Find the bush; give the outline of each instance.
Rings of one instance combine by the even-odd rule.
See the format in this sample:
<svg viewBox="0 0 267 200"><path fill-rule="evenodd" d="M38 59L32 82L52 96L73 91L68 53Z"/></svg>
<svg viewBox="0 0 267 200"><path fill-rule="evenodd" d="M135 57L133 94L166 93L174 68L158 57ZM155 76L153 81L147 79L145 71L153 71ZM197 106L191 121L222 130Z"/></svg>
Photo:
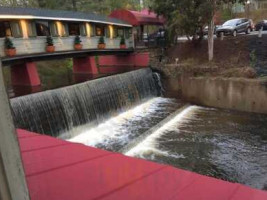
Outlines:
<svg viewBox="0 0 267 200"><path fill-rule="evenodd" d="M105 44L105 41L103 36L102 35L99 39L99 42L97 43L101 44Z"/></svg>
<svg viewBox="0 0 267 200"><path fill-rule="evenodd" d="M81 42L80 36L76 35L78 36L76 36L74 41L75 45L81 44L82 40Z"/></svg>
<svg viewBox="0 0 267 200"><path fill-rule="evenodd" d="M46 40L47 46L53 46L54 44L53 38L51 36L47 36Z"/></svg>
<svg viewBox="0 0 267 200"><path fill-rule="evenodd" d="M15 49L14 45L11 39L7 37L6 36L4 43L5 49Z"/></svg>
<svg viewBox="0 0 267 200"><path fill-rule="evenodd" d="M122 36L121 38L120 45L125 45L126 43L125 42L125 38Z"/></svg>
<svg viewBox="0 0 267 200"><path fill-rule="evenodd" d="M225 8L227 9L223 9L221 12L221 17L223 22L227 21L233 18L232 13L232 12L231 8Z"/></svg>

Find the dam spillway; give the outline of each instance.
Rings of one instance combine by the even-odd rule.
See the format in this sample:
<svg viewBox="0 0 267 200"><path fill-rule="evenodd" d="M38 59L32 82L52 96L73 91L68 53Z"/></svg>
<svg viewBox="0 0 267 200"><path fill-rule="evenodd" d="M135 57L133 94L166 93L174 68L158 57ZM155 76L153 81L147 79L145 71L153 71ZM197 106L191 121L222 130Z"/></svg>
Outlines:
<svg viewBox="0 0 267 200"><path fill-rule="evenodd" d="M72 129L86 124L92 126L99 124L110 117L128 109L146 99L157 96L159 93L159 89L153 77L153 72L149 69L143 69L115 76L113 76L59 89L53 90L16 98L11 100L11 104L16 126L31 131L58 137L68 138L72 135L65 135L66 132L70 133Z"/></svg>

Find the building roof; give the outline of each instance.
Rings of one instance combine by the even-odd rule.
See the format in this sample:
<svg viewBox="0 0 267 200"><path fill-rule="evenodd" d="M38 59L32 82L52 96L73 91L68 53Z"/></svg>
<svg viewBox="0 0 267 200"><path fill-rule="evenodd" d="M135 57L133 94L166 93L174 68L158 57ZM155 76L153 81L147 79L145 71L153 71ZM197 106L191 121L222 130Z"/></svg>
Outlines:
<svg viewBox="0 0 267 200"><path fill-rule="evenodd" d="M0 19L41 19L69 21L77 21L94 22L101 23L118 25L125 26L132 26L126 22L119 19L117 19L109 17L103 15L99 15L91 13L75 12L71 11L55 10L42 9L34 8L9 7L1 7L0 5Z"/></svg>
<svg viewBox="0 0 267 200"><path fill-rule="evenodd" d="M111 17L126 21L127 22L134 26L145 25L164 25L165 21L164 17L158 16L154 12L150 12L150 11L146 9L141 11L142 12L136 11L127 10L123 9L118 9L120 10L116 10L111 13L110 16Z"/></svg>

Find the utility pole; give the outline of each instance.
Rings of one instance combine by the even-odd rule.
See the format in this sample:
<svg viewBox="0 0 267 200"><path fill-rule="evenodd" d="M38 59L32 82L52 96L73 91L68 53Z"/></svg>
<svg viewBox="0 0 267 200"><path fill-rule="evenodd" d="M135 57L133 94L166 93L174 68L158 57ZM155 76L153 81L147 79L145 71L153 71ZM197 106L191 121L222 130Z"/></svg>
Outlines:
<svg viewBox="0 0 267 200"><path fill-rule="evenodd" d="M15 129L11 113L11 110L9 101L4 84L2 69L2 64L0 59L0 121L0 199L5 200L29 200L29 194L28 189L26 183L24 171L21 158L20 150Z"/></svg>

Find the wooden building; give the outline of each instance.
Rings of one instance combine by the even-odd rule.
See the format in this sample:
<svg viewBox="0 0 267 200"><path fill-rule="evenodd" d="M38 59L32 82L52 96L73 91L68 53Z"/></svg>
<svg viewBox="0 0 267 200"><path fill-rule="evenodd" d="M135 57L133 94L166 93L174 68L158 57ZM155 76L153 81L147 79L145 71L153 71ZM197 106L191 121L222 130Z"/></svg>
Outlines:
<svg viewBox="0 0 267 200"><path fill-rule="evenodd" d="M96 49L100 37L104 36L106 47L108 49L116 49L120 48L121 37L125 37L126 47L128 48L135 47L132 38L132 25L129 24L121 20L104 16L94 14L82 13L69 11L49 10L30 8L0 7L0 57L5 57L4 44L5 37L8 37L12 40L17 51L17 55L33 54L44 53L46 50L46 42L47 36L52 36L54 43L55 51L69 51L74 50L74 42L75 36L79 35L82 41L83 49Z"/></svg>

